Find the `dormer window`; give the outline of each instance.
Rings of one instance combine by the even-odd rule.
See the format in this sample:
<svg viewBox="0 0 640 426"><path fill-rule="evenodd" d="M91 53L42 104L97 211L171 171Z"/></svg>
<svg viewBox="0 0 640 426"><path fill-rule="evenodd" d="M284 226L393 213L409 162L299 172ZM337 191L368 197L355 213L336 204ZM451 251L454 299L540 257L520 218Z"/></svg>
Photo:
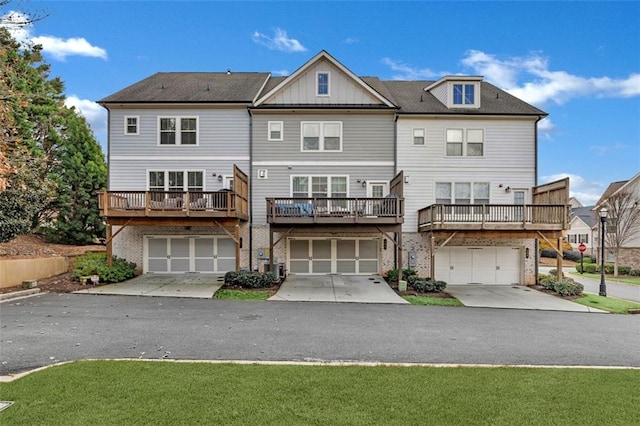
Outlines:
<svg viewBox="0 0 640 426"><path fill-rule="evenodd" d="M475 105L475 84L453 84L453 105Z"/></svg>
<svg viewBox="0 0 640 426"><path fill-rule="evenodd" d="M317 75L317 95L320 96L328 96L329 94L329 73L327 72L318 72Z"/></svg>

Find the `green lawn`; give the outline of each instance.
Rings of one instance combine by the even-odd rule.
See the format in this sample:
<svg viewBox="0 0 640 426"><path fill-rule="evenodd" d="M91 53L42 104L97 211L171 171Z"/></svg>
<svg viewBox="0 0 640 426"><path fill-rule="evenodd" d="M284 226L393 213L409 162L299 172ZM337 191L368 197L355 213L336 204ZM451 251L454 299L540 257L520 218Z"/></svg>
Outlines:
<svg viewBox="0 0 640 426"><path fill-rule="evenodd" d="M453 306L457 307L460 306L464 306L458 299L452 298L443 298L427 296L419 295L420 296L410 295L403 295L402 297L413 305L419 305L442 306Z"/></svg>
<svg viewBox="0 0 640 426"><path fill-rule="evenodd" d="M640 285L640 277L623 276L615 277L611 275L605 275L605 282L617 282L635 285ZM581 274L576 271L571 271L570 274L579 277L583 277L598 280L601 278L600 274L588 273Z"/></svg>
<svg viewBox="0 0 640 426"><path fill-rule="evenodd" d="M583 293L582 297L574 300L573 301L580 304L614 313L623 314L627 314L630 309L640 309L640 303L633 302L610 297L604 297L590 293Z"/></svg>
<svg viewBox="0 0 640 426"><path fill-rule="evenodd" d="M256 301L260 301L265 300L271 295L270 291L266 290L251 290L229 289L220 289L215 293L214 298L217 299L233 300Z"/></svg>
<svg viewBox="0 0 640 426"><path fill-rule="evenodd" d="M50 368L10 383L0 384L0 400L15 401L14 405L0 413L0 425L125 425L134 424L167 425L215 424L226 425L416 425L420 424L483 425L637 425L640 402L640 370L496 368L281 366L120 361L85 361Z"/></svg>

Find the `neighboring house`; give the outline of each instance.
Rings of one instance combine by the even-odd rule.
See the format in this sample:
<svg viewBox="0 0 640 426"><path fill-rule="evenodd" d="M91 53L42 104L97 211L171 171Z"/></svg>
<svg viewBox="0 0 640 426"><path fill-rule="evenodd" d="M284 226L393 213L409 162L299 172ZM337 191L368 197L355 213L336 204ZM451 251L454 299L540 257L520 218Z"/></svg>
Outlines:
<svg viewBox="0 0 640 426"><path fill-rule="evenodd" d="M99 101L108 111L108 191L100 197L101 213L107 220L107 248L116 255L136 263L141 272L222 272L236 269L249 263L249 251L241 243L249 238L248 179L246 174L250 166L250 118L246 110L269 77L268 73L158 73Z"/></svg>
<svg viewBox="0 0 640 426"><path fill-rule="evenodd" d="M581 206L572 208L570 224L570 228L567 235L567 240L571 245L573 250L577 251L580 243L584 243L586 247L585 255L597 256L597 233L599 220L595 211L593 210L595 206L591 206L585 207Z"/></svg>
<svg viewBox="0 0 640 426"><path fill-rule="evenodd" d="M605 240L606 262L616 262L620 266L630 266L634 268L640 268L640 172L632 178L628 180L611 183L597 202L594 208L596 216L602 208L608 209L607 220L607 236ZM595 243L595 247L601 247L600 243L601 227L597 222L597 233L598 237ZM617 259L615 253L616 241L620 245ZM614 235L617 231L620 234Z"/></svg>
<svg viewBox="0 0 640 426"><path fill-rule="evenodd" d="M546 113L516 98L475 76L448 76L436 81L397 81L385 83L400 106L397 122L398 169L404 171L405 181L404 192L406 212L403 230L405 248L421 274L456 284L477 283L491 284L534 283L536 279L536 238L545 238L557 244L567 226L568 181L562 181L543 188L535 188L537 168L537 123ZM544 202L555 203L553 207L536 207Z"/></svg>
<svg viewBox="0 0 640 426"><path fill-rule="evenodd" d="M109 189L101 197L101 210L108 223L108 251L142 265L142 272L221 272L236 268L265 269L266 264L278 264L292 274L379 274L398 266L416 268L422 276L433 276L453 284L532 284L536 278L536 238L559 243L568 229L568 179L537 187L537 122L547 114L474 76L449 76L437 81L382 81L375 77L359 77L323 50L288 77L273 77L266 73L159 73L100 101L109 111Z"/></svg>
<svg viewBox="0 0 640 426"><path fill-rule="evenodd" d="M569 197L569 203L572 209L583 207L584 207L582 203L576 198L575 197L571 197L570 199Z"/></svg>

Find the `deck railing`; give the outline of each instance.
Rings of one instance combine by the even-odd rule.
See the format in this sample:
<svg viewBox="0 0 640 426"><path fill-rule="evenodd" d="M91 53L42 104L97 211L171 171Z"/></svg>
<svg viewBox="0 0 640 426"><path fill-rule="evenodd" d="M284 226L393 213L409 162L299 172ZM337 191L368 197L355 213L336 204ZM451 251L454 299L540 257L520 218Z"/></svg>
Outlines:
<svg viewBox="0 0 640 426"><path fill-rule="evenodd" d="M404 199L395 197L377 198L316 198L267 198L267 223L285 223L289 224L302 223L317 223L350 224L359 223L398 224L404 221Z"/></svg>
<svg viewBox="0 0 640 426"><path fill-rule="evenodd" d="M537 204L521 205L492 204L472 205L447 204L434 204L418 211L418 227L420 231L443 229L453 230L458 229L502 229L507 230L514 229L543 230L547 229L564 230L568 228L569 207L565 205L541 205Z"/></svg>
<svg viewBox="0 0 640 426"><path fill-rule="evenodd" d="M160 217L167 216L175 217L186 216L217 217L229 217L244 218L248 216L248 201L240 198L234 191L219 191L215 192L195 191L182 192L172 191L109 191L99 193L99 203L100 215L108 217L127 217L150 216Z"/></svg>

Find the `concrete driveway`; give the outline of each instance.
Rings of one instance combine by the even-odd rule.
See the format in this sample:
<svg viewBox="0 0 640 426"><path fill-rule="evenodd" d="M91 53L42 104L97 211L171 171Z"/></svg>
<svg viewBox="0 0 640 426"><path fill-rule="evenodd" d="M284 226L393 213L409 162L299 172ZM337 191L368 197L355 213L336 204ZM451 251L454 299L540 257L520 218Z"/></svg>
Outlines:
<svg viewBox="0 0 640 426"><path fill-rule="evenodd" d="M461 301L465 306L472 307L536 310L555 311L582 312L588 312L607 313L604 311L581 305L555 296L544 293L526 286L488 285L448 285L445 291Z"/></svg>
<svg viewBox="0 0 640 426"><path fill-rule="evenodd" d="M185 273L183 274L144 274L127 281L78 291L74 293L113 295L155 296L162 297L205 298L212 298L215 292L221 288L224 282L224 274L201 274Z"/></svg>
<svg viewBox="0 0 640 426"><path fill-rule="evenodd" d="M302 301L325 302L371 303L394 304L408 304L408 302L397 295L388 285L383 278L377 275L367 276L335 275L306 276L300 275L289 275L276 294L268 299L275 301Z"/></svg>

